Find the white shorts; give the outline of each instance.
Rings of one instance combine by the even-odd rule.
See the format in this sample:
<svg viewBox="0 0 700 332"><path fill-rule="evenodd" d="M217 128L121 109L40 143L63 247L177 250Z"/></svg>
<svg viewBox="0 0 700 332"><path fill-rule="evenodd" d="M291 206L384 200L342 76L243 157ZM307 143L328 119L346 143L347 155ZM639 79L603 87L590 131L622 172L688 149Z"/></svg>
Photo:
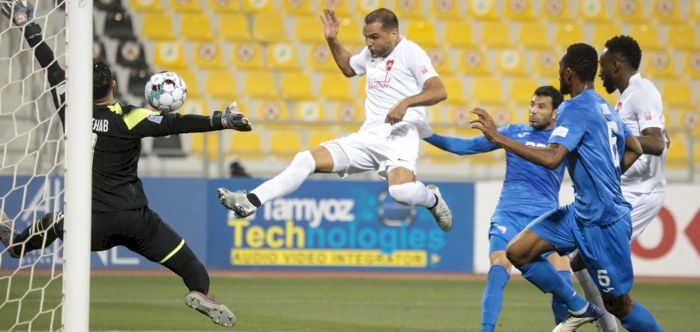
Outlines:
<svg viewBox="0 0 700 332"><path fill-rule="evenodd" d="M644 230L649 223L651 223L658 214L663 204L665 197L665 192L640 193L626 192L623 191L624 198L631 204L633 208L631 212L632 228L633 226L631 240L636 239Z"/></svg>
<svg viewBox="0 0 700 332"><path fill-rule="evenodd" d="M335 143L339 145L346 154L349 160L349 167L343 172L338 173L343 178L371 171L379 171L379 175L386 178L388 168L403 167L416 173L416 166L418 158L420 140L417 128L413 124L406 122L401 122L392 126L386 123L363 130L345 137L322 143L321 146Z"/></svg>

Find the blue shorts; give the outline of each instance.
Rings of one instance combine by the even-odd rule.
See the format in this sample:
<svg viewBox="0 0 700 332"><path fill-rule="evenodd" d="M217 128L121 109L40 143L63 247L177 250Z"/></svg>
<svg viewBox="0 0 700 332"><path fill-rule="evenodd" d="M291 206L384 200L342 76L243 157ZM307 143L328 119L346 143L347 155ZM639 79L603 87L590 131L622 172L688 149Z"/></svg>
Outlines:
<svg viewBox="0 0 700 332"><path fill-rule="evenodd" d="M531 222L539 217L541 214L534 215L529 213L512 212L496 211L491 218L491 226L489 232L489 243L490 241L489 255L495 251L506 250L507 243L527 226Z"/></svg>
<svg viewBox="0 0 700 332"><path fill-rule="evenodd" d="M631 257L630 239L632 230L630 213L627 214L615 222L604 226L590 225L584 225L576 221L573 205L569 204L553 210L542 216L527 226L533 232L554 246L557 252L564 254L577 249L588 271L602 293L617 297L629 293L634 279Z"/></svg>

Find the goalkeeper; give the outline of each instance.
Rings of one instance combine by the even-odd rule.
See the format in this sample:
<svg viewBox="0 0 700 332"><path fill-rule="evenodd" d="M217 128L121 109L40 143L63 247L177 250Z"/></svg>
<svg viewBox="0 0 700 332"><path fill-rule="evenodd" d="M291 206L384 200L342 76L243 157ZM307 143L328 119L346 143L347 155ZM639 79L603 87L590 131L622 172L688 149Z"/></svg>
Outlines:
<svg viewBox="0 0 700 332"><path fill-rule="evenodd" d="M137 175L137 167L141 149L141 137L160 136L184 133L205 132L227 129L250 131L251 127L244 115L235 109L235 103L231 103L224 112L216 111L211 116L185 115L174 113L165 114L130 105L122 105L113 101L113 91L117 88L109 67L99 59L93 59L93 151L91 251L107 250L115 246L123 246L170 269L182 278L189 291L185 298L187 305L208 316L217 324L227 327L233 326L236 322L233 313L224 305L208 297L210 278L205 268L182 238L153 211L149 209L142 183ZM25 38L42 67L46 69L53 96L61 120L65 127L65 72L58 64L50 47L43 40L40 26L33 22L34 7L25 0L4 3L0 10L18 26L23 28ZM18 234L8 217L0 210L0 238L11 257L20 258L28 252L47 246L58 238L62 238L64 221L62 212L49 213Z"/></svg>

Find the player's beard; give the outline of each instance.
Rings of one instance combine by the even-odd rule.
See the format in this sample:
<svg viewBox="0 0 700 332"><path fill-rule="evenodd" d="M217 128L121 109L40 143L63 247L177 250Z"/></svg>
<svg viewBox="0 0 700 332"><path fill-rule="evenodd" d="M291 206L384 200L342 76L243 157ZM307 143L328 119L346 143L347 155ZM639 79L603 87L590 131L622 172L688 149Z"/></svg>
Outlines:
<svg viewBox="0 0 700 332"><path fill-rule="evenodd" d="M603 85L607 93L610 94L614 93L617 89L616 85L614 81L611 77L608 76L603 78Z"/></svg>
<svg viewBox="0 0 700 332"><path fill-rule="evenodd" d="M570 94L570 90L568 86L564 83L563 77L560 76L559 80L560 84L560 91L563 95L567 95Z"/></svg>

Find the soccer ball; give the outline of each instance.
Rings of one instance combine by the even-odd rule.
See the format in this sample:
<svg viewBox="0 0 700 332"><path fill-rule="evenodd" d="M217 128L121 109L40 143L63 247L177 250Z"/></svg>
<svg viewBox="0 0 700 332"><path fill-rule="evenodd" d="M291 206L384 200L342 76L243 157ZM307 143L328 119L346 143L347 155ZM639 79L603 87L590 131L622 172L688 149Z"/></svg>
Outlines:
<svg viewBox="0 0 700 332"><path fill-rule="evenodd" d="M156 109L163 112L170 112L175 111L183 105L186 99L187 93L187 89L186 84L183 79L173 72L165 71L153 75L146 84L145 89L145 96L149 104Z"/></svg>

